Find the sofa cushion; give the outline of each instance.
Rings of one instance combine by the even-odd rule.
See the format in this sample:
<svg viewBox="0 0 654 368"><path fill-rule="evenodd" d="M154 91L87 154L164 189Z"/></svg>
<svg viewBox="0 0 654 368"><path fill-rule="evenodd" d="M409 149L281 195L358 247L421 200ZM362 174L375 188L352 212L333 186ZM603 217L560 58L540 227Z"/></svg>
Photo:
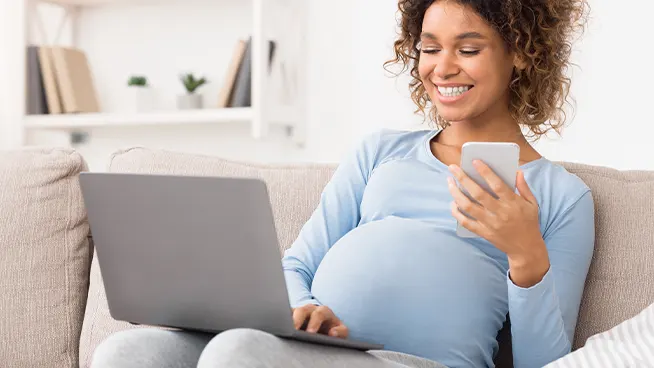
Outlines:
<svg viewBox="0 0 654 368"><path fill-rule="evenodd" d="M21 150L0 152L0 273L0 365L14 368L49 367L77 367L79 339L88 288L88 278L91 259L88 243L88 227L77 175L87 167L80 154L68 149L27 148Z"/></svg>
<svg viewBox="0 0 654 368"><path fill-rule="evenodd" d="M249 177L259 178L266 181L270 195L280 247L280 253L294 241L302 226L318 203L321 191L331 177L334 168L326 165L313 165L273 166L239 163L212 157L137 148L117 152L111 157L108 171L122 173L170 174L179 175ZM117 331L134 327L126 323L114 321L109 314L100 271L96 259L94 259L91 272L91 282L85 320L80 343L80 357L82 366L87 367L90 363L92 353L96 346L110 334Z"/></svg>
<svg viewBox="0 0 654 368"><path fill-rule="evenodd" d="M589 337L614 327L621 322L633 317L654 301L654 220L654 171L619 171L614 169L571 163L563 163L564 168L578 176L591 188L596 208L596 240L594 254L586 284L576 331L574 349L582 346Z"/></svg>

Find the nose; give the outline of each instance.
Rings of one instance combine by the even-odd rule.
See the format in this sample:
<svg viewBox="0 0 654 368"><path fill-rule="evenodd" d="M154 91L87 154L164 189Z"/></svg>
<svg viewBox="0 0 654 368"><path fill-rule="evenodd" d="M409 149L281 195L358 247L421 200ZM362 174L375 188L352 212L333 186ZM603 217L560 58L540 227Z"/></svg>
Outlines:
<svg viewBox="0 0 654 368"><path fill-rule="evenodd" d="M459 74L460 70L455 56L448 52L442 51L439 56L434 66L433 73L435 76L442 80L448 79Z"/></svg>

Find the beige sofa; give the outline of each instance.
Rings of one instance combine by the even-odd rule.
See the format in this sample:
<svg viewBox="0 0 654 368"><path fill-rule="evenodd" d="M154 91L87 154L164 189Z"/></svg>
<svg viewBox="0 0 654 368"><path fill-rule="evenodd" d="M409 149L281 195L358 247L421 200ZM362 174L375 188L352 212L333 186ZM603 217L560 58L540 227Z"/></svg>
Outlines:
<svg viewBox="0 0 654 368"><path fill-rule="evenodd" d="M82 156L70 149L29 148L0 154L0 366L13 368L42 367L88 367L94 347L112 332L135 327L112 320L108 311L99 268L95 260L77 175L88 168ZM582 178L592 188L596 204L597 238L595 254L586 287L574 345L577 349L590 335L609 329L654 302L654 172L622 172L607 168L565 163L565 167ZM283 247L289 246L317 203L320 192L335 168L329 165L264 166L226 161L218 158L138 148L116 152L108 161L108 171L116 172L259 177L268 183L280 240ZM502 352L510 352L504 342Z"/></svg>

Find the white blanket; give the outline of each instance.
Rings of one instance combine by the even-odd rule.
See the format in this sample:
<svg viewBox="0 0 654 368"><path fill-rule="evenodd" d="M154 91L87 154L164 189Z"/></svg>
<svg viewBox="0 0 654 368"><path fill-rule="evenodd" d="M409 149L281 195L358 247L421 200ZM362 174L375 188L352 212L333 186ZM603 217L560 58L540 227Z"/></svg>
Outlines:
<svg viewBox="0 0 654 368"><path fill-rule="evenodd" d="M546 368L591 368L654 367L654 303L640 313L609 330L590 337L583 347L546 366Z"/></svg>

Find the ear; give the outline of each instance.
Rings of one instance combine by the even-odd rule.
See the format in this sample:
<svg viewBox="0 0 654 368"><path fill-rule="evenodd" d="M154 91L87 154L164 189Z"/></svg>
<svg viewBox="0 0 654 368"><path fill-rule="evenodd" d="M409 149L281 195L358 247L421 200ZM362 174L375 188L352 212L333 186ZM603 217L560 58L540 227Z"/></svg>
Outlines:
<svg viewBox="0 0 654 368"><path fill-rule="evenodd" d="M516 68L520 70L522 70L526 69L528 64L527 63L525 60L516 53L514 53L514 59L513 63Z"/></svg>

